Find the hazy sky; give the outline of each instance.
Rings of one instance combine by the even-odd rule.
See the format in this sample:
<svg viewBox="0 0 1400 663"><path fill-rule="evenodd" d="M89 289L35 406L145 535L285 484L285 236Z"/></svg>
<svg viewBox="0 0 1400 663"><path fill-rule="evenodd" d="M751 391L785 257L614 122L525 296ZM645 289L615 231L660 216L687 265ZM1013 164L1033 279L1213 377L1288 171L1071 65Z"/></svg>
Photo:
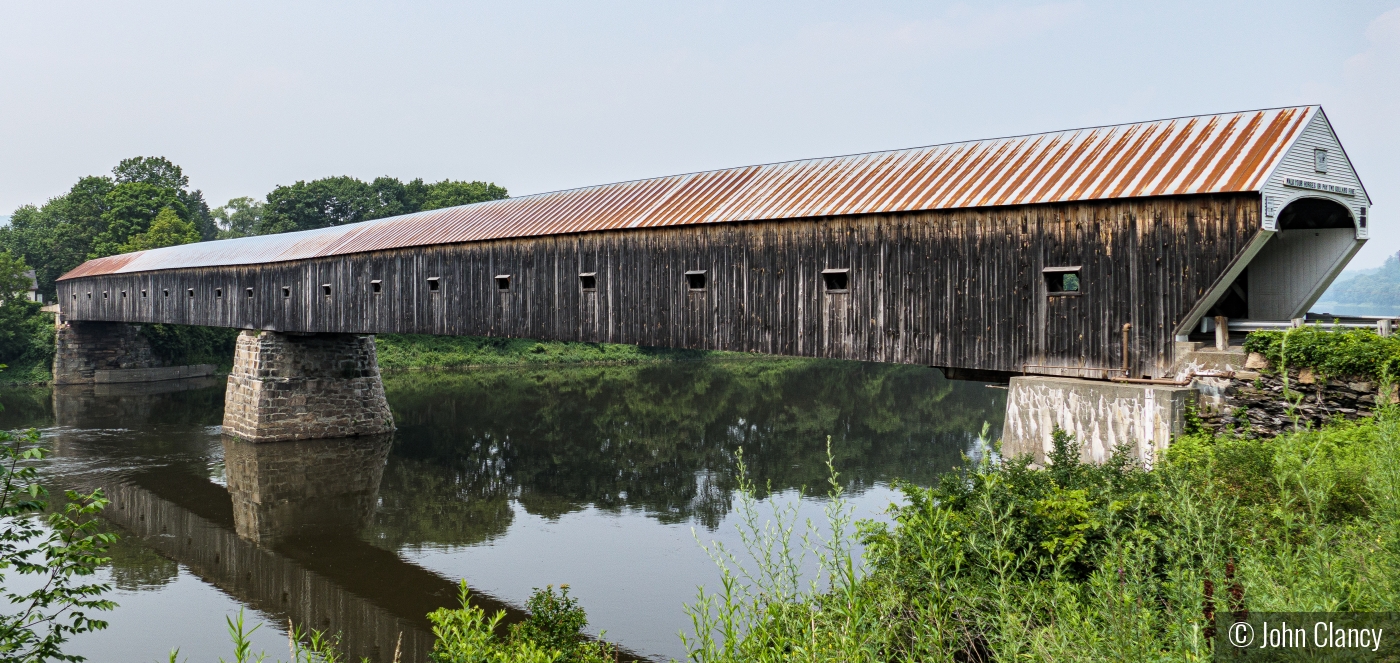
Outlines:
<svg viewBox="0 0 1400 663"><path fill-rule="evenodd" d="M1185 115L1321 102L1375 202L1373 238L1353 266L1373 266L1400 248L1400 2L1117 3L755 2L232 3L0 2L0 214L63 193L79 176L105 173L123 157L160 154L178 163L215 206L234 196L262 196L276 185L333 175L494 181L516 195L698 170Z"/></svg>

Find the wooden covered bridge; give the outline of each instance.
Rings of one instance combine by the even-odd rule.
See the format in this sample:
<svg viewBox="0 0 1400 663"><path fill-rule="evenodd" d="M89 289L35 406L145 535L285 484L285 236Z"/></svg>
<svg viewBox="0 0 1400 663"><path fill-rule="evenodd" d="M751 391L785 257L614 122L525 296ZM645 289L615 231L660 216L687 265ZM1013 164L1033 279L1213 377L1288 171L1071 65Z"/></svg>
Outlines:
<svg viewBox="0 0 1400 663"><path fill-rule="evenodd" d="M273 344L319 343L335 353L364 352L365 342L328 336L394 333L505 336L935 365L953 376L1000 378L1014 374L1154 378L1169 374L1178 342L1189 341L1206 317L1283 321L1304 314L1367 238L1369 200L1320 106L1307 106L1173 119L696 173L513 198L317 230L177 246L92 260L60 278L57 289L66 331L60 332L59 380L78 381L125 351L90 354L103 343L81 329L85 323L165 323L243 328L239 355ZM230 379L230 400L240 377L241 362Z"/></svg>

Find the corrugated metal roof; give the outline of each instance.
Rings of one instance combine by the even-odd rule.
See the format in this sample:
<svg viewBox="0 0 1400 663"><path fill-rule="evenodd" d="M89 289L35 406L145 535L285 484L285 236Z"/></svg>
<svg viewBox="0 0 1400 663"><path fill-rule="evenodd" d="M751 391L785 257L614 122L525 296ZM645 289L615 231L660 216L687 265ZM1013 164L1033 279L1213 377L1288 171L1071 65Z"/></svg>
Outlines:
<svg viewBox="0 0 1400 663"><path fill-rule="evenodd" d="M309 231L184 245L92 260L61 277L70 278L109 273L275 262L395 248L614 229L1093 200L1134 197L1256 191L1318 106L1306 106L1156 121L720 170L544 193Z"/></svg>

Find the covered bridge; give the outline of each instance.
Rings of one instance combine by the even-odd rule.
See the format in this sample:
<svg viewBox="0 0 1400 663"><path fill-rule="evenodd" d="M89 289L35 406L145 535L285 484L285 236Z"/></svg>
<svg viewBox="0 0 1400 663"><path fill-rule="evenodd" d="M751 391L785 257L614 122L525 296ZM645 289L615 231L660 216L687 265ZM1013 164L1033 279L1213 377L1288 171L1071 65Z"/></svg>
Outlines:
<svg viewBox="0 0 1400 663"><path fill-rule="evenodd" d="M1103 377L1120 374L1126 349L1132 376L1163 376L1173 362L1174 342L1187 339L1207 316L1280 321L1303 315L1366 239L1369 200L1320 106L1306 106L1163 120L678 175L513 198L309 231L184 245L91 260L60 278L57 289L65 320L187 324L299 333L480 335L631 344L922 364L972 376L1032 373Z"/></svg>

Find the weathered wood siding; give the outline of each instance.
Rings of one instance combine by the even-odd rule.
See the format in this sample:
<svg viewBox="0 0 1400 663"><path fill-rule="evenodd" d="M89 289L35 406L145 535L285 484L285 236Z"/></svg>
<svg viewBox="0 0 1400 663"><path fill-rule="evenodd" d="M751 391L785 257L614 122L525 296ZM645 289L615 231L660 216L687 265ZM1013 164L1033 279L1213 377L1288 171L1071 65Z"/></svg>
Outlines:
<svg viewBox="0 0 1400 663"><path fill-rule="evenodd" d="M59 282L59 296L67 319L170 323L290 331L504 336L754 352L1020 372L1026 363L1094 367L1119 365L1122 324L1131 323L1134 373L1159 375L1170 360L1174 328L1259 228L1258 194L1233 194L640 229L403 249L286 263L110 275ZM1082 265L1081 296L1047 297L1043 267ZM825 293L821 271L849 268L849 292ZM707 269L707 290L689 291L684 272ZM577 275L596 271L597 292L583 292ZM498 291L496 275L511 275L510 290ZM440 291L429 290L430 277L440 278ZM372 293L371 280L382 281L382 293Z"/></svg>

